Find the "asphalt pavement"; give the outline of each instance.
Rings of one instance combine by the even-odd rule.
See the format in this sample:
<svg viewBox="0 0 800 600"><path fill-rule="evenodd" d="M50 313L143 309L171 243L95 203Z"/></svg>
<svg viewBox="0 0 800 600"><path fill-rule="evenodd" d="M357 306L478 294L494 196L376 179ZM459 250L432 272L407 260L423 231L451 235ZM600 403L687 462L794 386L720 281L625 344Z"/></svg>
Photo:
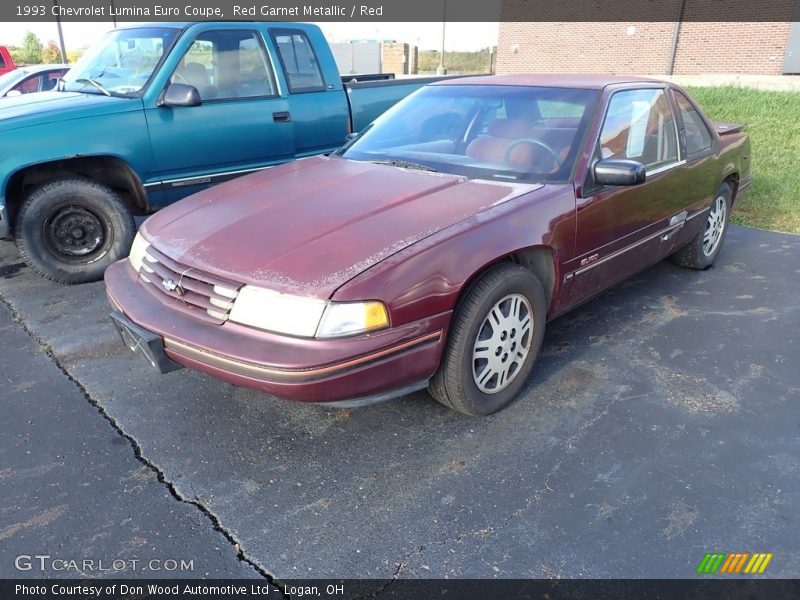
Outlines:
<svg viewBox="0 0 800 600"><path fill-rule="evenodd" d="M218 382L188 369L161 376L122 346L108 318L103 283L66 287L44 282L21 266L12 243L0 245L0 311L3 420L0 426L0 548L5 558L30 550L109 557L195 558L196 575L292 578L315 577L423 578L438 577L691 577L706 552L774 552L766 577L800 577L800 285L800 236L731 227L717 266L699 273L663 262L548 325L543 352L520 401L488 419L468 418L443 408L421 392L388 403L350 410L296 404ZM19 576L8 558L0 566L1 577Z"/></svg>

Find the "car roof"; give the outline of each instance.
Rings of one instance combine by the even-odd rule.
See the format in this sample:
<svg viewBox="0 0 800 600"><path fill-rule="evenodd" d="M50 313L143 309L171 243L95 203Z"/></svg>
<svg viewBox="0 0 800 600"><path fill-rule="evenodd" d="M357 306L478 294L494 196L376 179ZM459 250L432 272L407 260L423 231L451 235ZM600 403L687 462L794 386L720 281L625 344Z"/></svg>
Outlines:
<svg viewBox="0 0 800 600"><path fill-rule="evenodd" d="M620 76L596 74L513 74L507 75L459 77L436 82L431 85L476 85L554 87L588 89L601 89L610 85L644 83L648 84L659 83L667 83L655 79L632 76Z"/></svg>

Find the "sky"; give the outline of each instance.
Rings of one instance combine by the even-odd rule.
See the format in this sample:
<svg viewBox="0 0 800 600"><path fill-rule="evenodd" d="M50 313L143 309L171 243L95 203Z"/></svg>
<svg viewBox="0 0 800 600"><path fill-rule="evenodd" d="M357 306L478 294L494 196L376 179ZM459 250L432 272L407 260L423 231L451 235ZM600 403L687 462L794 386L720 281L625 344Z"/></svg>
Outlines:
<svg viewBox="0 0 800 600"><path fill-rule="evenodd" d="M421 50L437 49L441 48L442 26L440 22L414 23L319 23L329 41L338 42L353 39L390 39L419 46ZM446 51L465 51L478 50L497 43L498 31L498 23L447 23L446 32ZM27 31L32 31L45 43L49 40L58 41L57 27L54 23L0 23L0 45L20 45L23 37ZM63 23L65 43L67 50L80 48L95 43L103 33L113 27L112 23L73 23Z"/></svg>

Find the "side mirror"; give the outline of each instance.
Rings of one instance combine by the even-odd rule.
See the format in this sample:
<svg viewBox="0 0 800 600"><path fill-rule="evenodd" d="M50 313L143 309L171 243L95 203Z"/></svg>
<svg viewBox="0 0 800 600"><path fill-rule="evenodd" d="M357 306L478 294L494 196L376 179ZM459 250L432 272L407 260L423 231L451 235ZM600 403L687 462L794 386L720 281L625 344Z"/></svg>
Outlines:
<svg viewBox="0 0 800 600"><path fill-rule="evenodd" d="M159 106L174 107L190 107L202 105L202 100L199 91L192 85L177 83L172 83L167 87L158 103Z"/></svg>
<svg viewBox="0 0 800 600"><path fill-rule="evenodd" d="M598 185L617 186L631 186L643 183L646 179L646 168L642 163L630 160L612 159L605 159L596 162L593 167L594 180Z"/></svg>
<svg viewBox="0 0 800 600"><path fill-rule="evenodd" d="M17 97L22 95L22 91L13 89L8 92L7 91L6 97Z"/></svg>

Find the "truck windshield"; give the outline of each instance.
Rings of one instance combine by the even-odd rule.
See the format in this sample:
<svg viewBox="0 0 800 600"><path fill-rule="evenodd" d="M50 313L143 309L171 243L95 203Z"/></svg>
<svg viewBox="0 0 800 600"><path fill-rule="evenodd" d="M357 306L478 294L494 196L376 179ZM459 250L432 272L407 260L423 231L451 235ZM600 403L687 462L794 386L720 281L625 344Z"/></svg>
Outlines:
<svg viewBox="0 0 800 600"><path fill-rule="evenodd" d="M64 90L111 95L129 96L138 93L145 86L162 57L180 31L174 28L148 27L149 28L121 29L112 31L86 53L64 77Z"/></svg>
<svg viewBox="0 0 800 600"><path fill-rule="evenodd" d="M379 118L354 141L339 151L340 155L353 160L378 162L462 175L472 178L497 179L531 182L554 182L568 179L598 94L591 90L543 87L492 85L456 85L428 85L402 101Z"/></svg>

